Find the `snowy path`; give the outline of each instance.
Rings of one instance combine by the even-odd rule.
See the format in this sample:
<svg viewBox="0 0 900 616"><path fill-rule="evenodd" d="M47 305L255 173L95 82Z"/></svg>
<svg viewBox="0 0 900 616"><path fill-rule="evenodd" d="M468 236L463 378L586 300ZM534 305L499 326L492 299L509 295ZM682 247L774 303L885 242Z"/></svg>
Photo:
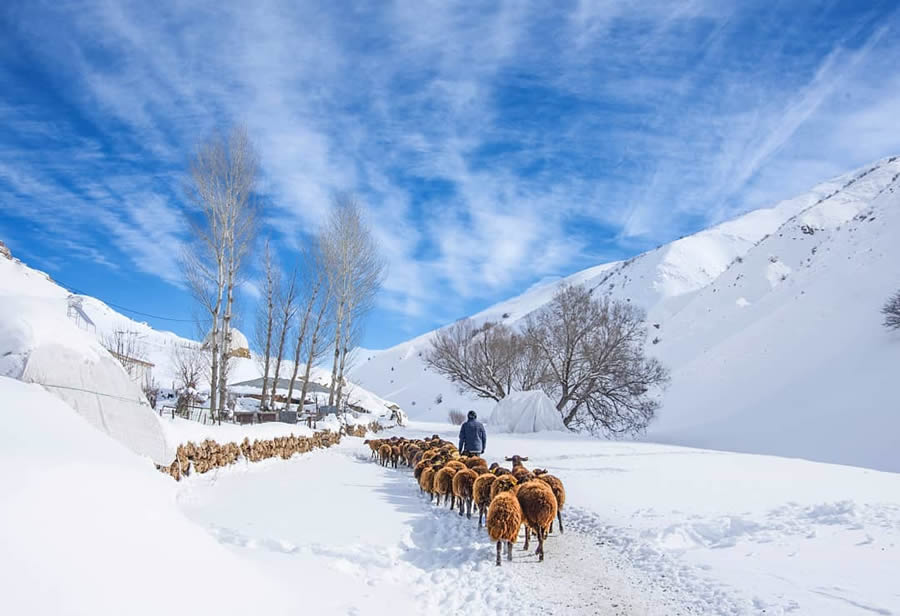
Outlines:
<svg viewBox="0 0 900 616"><path fill-rule="evenodd" d="M648 444L607 442L550 432L542 435L491 435L489 460L517 453L530 456L532 466L550 468L567 485L567 534L550 536L544 564L517 547L513 564L493 565L494 548L474 521L433 506L420 494L408 468L385 469L368 460L368 452L359 439L347 439L339 447L286 461L274 460L195 477L179 485L179 508L239 557L297 597L297 605L339 614L414 613L435 609L482 614L622 614L839 615L900 614L900 597L893 578L900 565L900 475L796 460ZM422 424L398 433L409 437L437 431L450 438L451 427Z"/></svg>
<svg viewBox="0 0 900 616"><path fill-rule="evenodd" d="M385 469L369 461L358 440L348 439L348 445L285 462L276 461L187 481L178 501L192 519L208 527L221 542L265 566L270 573L329 613L366 614L385 612L416 613L431 609L472 614L672 614L678 612L660 596L653 606L632 578L611 564L610 550L599 545L594 537L578 531L576 523L566 535L550 537L544 564L517 545L513 561L498 569L493 562L494 548L476 522L431 505L419 493L408 469Z"/></svg>

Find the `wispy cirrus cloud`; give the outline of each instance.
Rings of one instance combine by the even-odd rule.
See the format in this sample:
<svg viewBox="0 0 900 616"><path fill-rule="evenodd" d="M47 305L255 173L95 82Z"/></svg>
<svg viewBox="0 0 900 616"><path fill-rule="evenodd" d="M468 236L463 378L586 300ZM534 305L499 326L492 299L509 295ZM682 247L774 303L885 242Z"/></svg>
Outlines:
<svg viewBox="0 0 900 616"><path fill-rule="evenodd" d="M882 129L896 117L900 86L889 63L900 50L897 13L891 3L813 2L800 7L697 1L675 5L608 2L514 3L397 2L353 7L271 0L254 4L98 1L79 5L23 5L4 11L1 80L5 93L0 104L0 194L14 215L64 242L84 245L83 257L98 263L129 263L177 285L177 247L188 235L181 214L180 175L197 141L232 122L246 123L261 153L267 228L289 255L321 221L336 190L353 190L363 199L390 266L379 318L393 324L380 343L439 324L541 279L636 252L813 185L828 176L900 149L900 137ZM77 222L88 207L95 225Z"/></svg>

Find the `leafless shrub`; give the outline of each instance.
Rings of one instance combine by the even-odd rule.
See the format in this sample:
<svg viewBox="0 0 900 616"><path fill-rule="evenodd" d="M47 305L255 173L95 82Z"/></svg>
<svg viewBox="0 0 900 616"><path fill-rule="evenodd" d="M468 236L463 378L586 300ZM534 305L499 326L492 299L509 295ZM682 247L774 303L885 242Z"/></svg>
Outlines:
<svg viewBox="0 0 900 616"><path fill-rule="evenodd" d="M124 330L117 330L102 336L102 344L120 363L131 378L136 381L140 375L138 371L142 370L141 363L146 361L147 353L142 335L136 331Z"/></svg>
<svg viewBox="0 0 900 616"><path fill-rule="evenodd" d="M884 326L891 330L895 330L900 329L900 291L897 291L885 304L882 309L882 313L884 316Z"/></svg>

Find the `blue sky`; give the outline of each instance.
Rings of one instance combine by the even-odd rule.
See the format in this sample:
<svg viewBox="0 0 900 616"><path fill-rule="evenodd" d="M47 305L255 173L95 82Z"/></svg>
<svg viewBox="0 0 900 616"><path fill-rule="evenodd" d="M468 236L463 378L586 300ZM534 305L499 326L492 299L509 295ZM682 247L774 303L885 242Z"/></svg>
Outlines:
<svg viewBox="0 0 900 616"><path fill-rule="evenodd" d="M900 150L900 16L895 2L497 2L253 2L11 2L0 4L0 236L17 256L68 285L116 304L185 321L148 320L152 325L191 335L193 307L182 283L177 260L188 233L182 210L184 170L196 142L236 121L246 125L261 154L266 234L273 237L287 266L308 233L317 228L335 191L354 191L365 204L390 270L363 343L370 348L389 346L522 291L536 281L629 256L745 211L804 191L822 180ZM240 298L248 330L256 294L254 263Z"/></svg>

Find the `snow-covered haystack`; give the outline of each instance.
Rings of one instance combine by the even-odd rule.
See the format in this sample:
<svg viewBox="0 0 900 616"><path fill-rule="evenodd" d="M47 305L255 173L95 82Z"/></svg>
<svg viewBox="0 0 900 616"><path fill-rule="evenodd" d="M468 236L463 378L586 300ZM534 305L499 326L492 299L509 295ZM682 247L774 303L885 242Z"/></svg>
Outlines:
<svg viewBox="0 0 900 616"><path fill-rule="evenodd" d="M560 415L553 402L542 390L513 392L497 403L488 421L489 427L499 432L522 433L530 433L548 431L567 431Z"/></svg>
<svg viewBox="0 0 900 616"><path fill-rule="evenodd" d="M241 331L233 327L230 331L230 344L229 353L231 357L236 358L250 359L251 355L249 347L249 343L246 337ZM203 342L204 348L210 344L210 334L207 335Z"/></svg>

